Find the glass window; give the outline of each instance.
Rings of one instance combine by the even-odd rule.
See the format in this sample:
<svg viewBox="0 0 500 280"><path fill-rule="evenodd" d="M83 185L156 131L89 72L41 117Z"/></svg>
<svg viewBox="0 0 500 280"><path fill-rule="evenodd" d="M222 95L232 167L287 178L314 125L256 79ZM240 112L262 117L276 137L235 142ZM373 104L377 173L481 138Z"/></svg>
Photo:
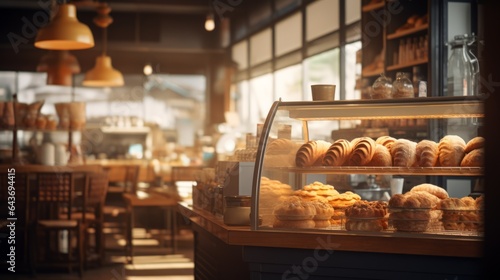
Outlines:
<svg viewBox="0 0 500 280"><path fill-rule="evenodd" d="M263 123L269 111L271 106L274 101L273 94L273 78L272 74L267 74L254 78L250 80L250 105L251 127L256 127L256 123Z"/></svg>
<svg viewBox="0 0 500 280"><path fill-rule="evenodd" d="M238 70L243 70L247 68L248 66L248 42L245 40L233 45L232 50L232 60L237 63L238 66Z"/></svg>
<svg viewBox="0 0 500 280"><path fill-rule="evenodd" d="M312 100L311 92L310 87L313 84L334 84L339 85L340 81L339 75L340 71L339 62L339 48L335 48L335 49L324 52L314 56L308 58L304 60L304 92L306 92L304 100ZM339 96L339 89L337 86L336 93L337 100Z"/></svg>
<svg viewBox="0 0 500 280"><path fill-rule="evenodd" d="M272 32L270 28L268 28L258 33L250 38L250 65L253 66L266 61L270 60L272 57Z"/></svg>
<svg viewBox="0 0 500 280"><path fill-rule="evenodd" d="M276 99L277 101L280 97L282 101L299 101L303 100L302 87L302 67L301 63L296 65L290 66L282 69L275 72L275 92Z"/></svg>
<svg viewBox="0 0 500 280"><path fill-rule="evenodd" d="M356 83L357 79L361 79L361 64L356 62L356 55L357 51L361 49L361 41L357 41L350 44L346 44L345 49L345 83L344 81L345 87L345 99L348 100L357 99L361 99L361 93L359 89L356 89Z"/></svg>
<svg viewBox="0 0 500 280"><path fill-rule="evenodd" d="M339 0L323 0L319 1L315 1L310 4L306 8L306 38L308 42L312 40L339 29Z"/></svg>
<svg viewBox="0 0 500 280"><path fill-rule="evenodd" d="M236 90L234 94L235 105L235 109L238 113L242 128L244 131L249 132L254 131L250 124L252 123L251 118L250 111L250 107L251 99L249 93L249 84L247 80L239 82L236 86Z"/></svg>
<svg viewBox="0 0 500 280"><path fill-rule="evenodd" d="M302 45L302 17L300 12L299 12L277 23L275 27L275 44L276 46L275 51L275 55L278 56L288 53L294 50L299 49Z"/></svg>
<svg viewBox="0 0 500 280"><path fill-rule="evenodd" d="M346 7L345 5L345 24L348 25L358 21L361 20L361 1L359 0L350 0L345 2Z"/></svg>

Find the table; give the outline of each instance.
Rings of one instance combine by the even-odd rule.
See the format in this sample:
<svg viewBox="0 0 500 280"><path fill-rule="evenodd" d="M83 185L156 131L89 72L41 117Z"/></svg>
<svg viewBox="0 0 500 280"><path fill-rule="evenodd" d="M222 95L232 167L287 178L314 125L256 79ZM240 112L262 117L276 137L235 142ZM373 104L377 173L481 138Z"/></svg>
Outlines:
<svg viewBox="0 0 500 280"><path fill-rule="evenodd" d="M160 207L165 208L167 213L166 218L166 224L170 229L170 237L172 252L176 253L176 243L175 239L176 231L176 212L177 204L179 201L176 197L172 197L152 192L137 191L136 193L124 193L123 195L126 205L128 214L126 244L126 258L128 263L133 263L133 245L132 240L133 240L134 216L134 208L141 207Z"/></svg>

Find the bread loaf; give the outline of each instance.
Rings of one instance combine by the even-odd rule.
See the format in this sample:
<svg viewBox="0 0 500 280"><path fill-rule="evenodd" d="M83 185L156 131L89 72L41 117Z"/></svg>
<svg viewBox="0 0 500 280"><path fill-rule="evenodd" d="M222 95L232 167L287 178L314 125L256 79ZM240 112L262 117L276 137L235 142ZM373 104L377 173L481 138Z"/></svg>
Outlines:
<svg viewBox="0 0 500 280"><path fill-rule="evenodd" d="M350 141L345 139L338 139L330 146L325 155L323 159L323 166L341 166L345 164L349 158L351 154L352 150L352 146Z"/></svg>
<svg viewBox="0 0 500 280"><path fill-rule="evenodd" d="M438 144L439 152L439 161L441 166L448 167L456 167L460 166L460 164L465 154L465 148L466 144L464 140L460 136L456 135L447 135L442 138Z"/></svg>
<svg viewBox="0 0 500 280"><path fill-rule="evenodd" d="M416 148L416 159L418 166L423 167L432 167L436 166L439 162L439 152L438 145L436 142L429 140L423 140L419 142L418 141Z"/></svg>
<svg viewBox="0 0 500 280"><path fill-rule="evenodd" d="M468 153L476 149L484 148L484 143L485 139L483 137L479 136L477 136L468 141L464 150L465 153Z"/></svg>
<svg viewBox="0 0 500 280"><path fill-rule="evenodd" d="M393 144L390 151L392 156L393 162L393 166L400 167L411 167L416 165L416 149L417 143L406 139L397 139Z"/></svg>
<svg viewBox="0 0 500 280"><path fill-rule="evenodd" d="M321 140L312 140L305 143L299 148L296 154L295 161L297 167L301 167L320 166L322 165L323 158L331 144L329 142Z"/></svg>
<svg viewBox="0 0 500 280"><path fill-rule="evenodd" d="M424 183L422 184L420 184L411 188L410 192L420 191L424 191L434 195L441 199L445 199L449 197L449 196L446 190L438 186L432 184Z"/></svg>
<svg viewBox="0 0 500 280"><path fill-rule="evenodd" d="M482 167L484 164L484 148L478 148L480 149L475 149L465 155L461 162L460 166L463 167Z"/></svg>
<svg viewBox="0 0 500 280"><path fill-rule="evenodd" d="M349 159L348 165L353 166L364 166L370 162L375 152L376 144L374 140L368 137L363 137L356 140L356 144L353 146L353 150Z"/></svg>
<svg viewBox="0 0 500 280"><path fill-rule="evenodd" d="M370 166L392 166L392 157L389 150L384 145L380 144L376 144L375 151L375 152L371 160L367 165Z"/></svg>

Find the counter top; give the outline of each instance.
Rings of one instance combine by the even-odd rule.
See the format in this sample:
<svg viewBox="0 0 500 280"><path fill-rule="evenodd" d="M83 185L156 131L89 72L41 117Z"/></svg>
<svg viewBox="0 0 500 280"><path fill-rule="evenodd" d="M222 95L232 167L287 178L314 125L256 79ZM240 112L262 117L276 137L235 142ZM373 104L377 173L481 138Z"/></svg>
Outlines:
<svg viewBox="0 0 500 280"><path fill-rule="evenodd" d="M483 242L480 238L464 238L460 236L454 237L449 235L445 236L421 234L420 235L399 233L357 233L342 231L309 232L305 231L278 231L264 230L252 231L249 226L226 226L221 219L204 210L194 208L187 202L179 202L178 211L193 222L221 240L230 245L307 249L328 248L341 251L366 252L423 255L435 256L468 257L478 258L482 256Z"/></svg>

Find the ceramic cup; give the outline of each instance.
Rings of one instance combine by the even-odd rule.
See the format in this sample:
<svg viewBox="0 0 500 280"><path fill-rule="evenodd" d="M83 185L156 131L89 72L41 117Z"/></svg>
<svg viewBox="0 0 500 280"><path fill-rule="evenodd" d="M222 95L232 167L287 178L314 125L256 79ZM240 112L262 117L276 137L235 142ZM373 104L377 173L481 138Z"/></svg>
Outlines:
<svg viewBox="0 0 500 280"><path fill-rule="evenodd" d="M392 178L390 182L391 194L392 195L398 194L402 194L404 181L404 178Z"/></svg>
<svg viewBox="0 0 500 280"><path fill-rule="evenodd" d="M311 85L312 96L312 100L315 101L331 101L335 99L335 95L336 85L330 84L313 84L315 85Z"/></svg>

